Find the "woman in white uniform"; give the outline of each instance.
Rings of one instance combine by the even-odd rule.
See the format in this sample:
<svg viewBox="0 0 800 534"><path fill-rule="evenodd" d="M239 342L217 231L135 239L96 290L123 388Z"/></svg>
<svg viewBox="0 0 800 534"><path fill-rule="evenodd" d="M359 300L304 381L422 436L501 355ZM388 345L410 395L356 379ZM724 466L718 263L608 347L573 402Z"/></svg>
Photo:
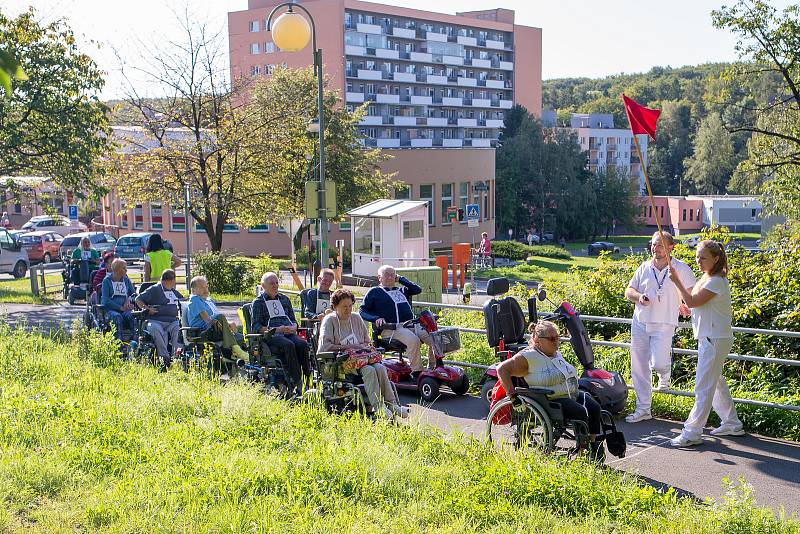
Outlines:
<svg viewBox="0 0 800 534"><path fill-rule="evenodd" d="M743 426L738 416L726 382L722 374L724 362L733 344L731 295L727 275L728 271L727 258L724 248L716 241L706 240L697 244L696 261L703 275L690 291L684 286L678 273L670 269L670 278L678 288L686 305L692 308L692 321L694 336L698 341L698 358L695 388L695 403L680 435L670 441L674 447L685 447L701 444L703 430L712 408L720 417L722 424L710 433L715 436L739 436L744 434Z"/></svg>

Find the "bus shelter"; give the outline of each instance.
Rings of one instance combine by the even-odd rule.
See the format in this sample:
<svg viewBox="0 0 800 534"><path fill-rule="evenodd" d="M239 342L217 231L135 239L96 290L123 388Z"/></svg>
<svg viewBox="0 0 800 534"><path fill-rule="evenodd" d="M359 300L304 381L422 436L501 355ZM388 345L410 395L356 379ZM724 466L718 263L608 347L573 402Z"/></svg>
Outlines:
<svg viewBox="0 0 800 534"><path fill-rule="evenodd" d="M379 265L388 264L401 268L429 266L428 255L429 231L427 223L428 217L428 203L424 201L398 200L387 200L383 199L371 202L347 212L351 220L352 273L356 276L375 276Z"/></svg>

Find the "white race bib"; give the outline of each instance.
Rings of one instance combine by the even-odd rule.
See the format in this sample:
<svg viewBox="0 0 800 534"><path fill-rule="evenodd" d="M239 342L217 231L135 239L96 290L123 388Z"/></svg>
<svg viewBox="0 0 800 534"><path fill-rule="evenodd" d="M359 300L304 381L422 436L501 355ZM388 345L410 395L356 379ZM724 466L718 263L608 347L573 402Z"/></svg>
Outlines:
<svg viewBox="0 0 800 534"><path fill-rule="evenodd" d="M396 305L405 304L409 304L404 294L399 288L395 290L387 291L387 292L393 301Z"/></svg>
<svg viewBox="0 0 800 534"><path fill-rule="evenodd" d="M125 282L121 281L117 282L112 280L113 294L114 297L119 296L126 297L128 296L127 292L127 288Z"/></svg>
<svg viewBox="0 0 800 534"><path fill-rule="evenodd" d="M173 291L169 290L170 291L164 291L165 296L168 301L168 305L177 305L178 301L177 297Z"/></svg>
<svg viewBox="0 0 800 534"><path fill-rule="evenodd" d="M282 305L279 300L265 300L268 315L270 319L283 316L283 317L287 317L285 311Z"/></svg>
<svg viewBox="0 0 800 534"><path fill-rule="evenodd" d="M82 250L81 253L81 259L83 260L87 260L91 259L91 251Z"/></svg>
<svg viewBox="0 0 800 534"><path fill-rule="evenodd" d="M318 298L316 302L316 309L315 313L319 314L324 312L325 310L329 308L329 301L327 300L320 299Z"/></svg>

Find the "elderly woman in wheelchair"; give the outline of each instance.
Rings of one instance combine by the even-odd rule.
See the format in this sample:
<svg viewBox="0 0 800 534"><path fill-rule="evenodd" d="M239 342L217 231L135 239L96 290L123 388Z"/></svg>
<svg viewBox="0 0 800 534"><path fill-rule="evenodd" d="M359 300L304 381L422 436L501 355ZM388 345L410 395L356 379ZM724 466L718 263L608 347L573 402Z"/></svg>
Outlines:
<svg viewBox="0 0 800 534"><path fill-rule="evenodd" d="M560 339L556 325L549 321L541 321L529 327L532 334L530 346L502 363L497 370L503 392L497 391L488 420L490 440L497 441L510 440L516 446L527 444L537 446L546 451L552 451L562 437L574 441L576 445L567 450L574 453L588 448L590 457L602 465L606 456L603 441L608 441L609 450L616 455L624 455L624 439L616 429L609 413L603 411L598 403L587 392L579 391L575 368L564 359L558 350ZM524 379L525 387L518 387L519 379ZM507 392L506 398L499 398Z"/></svg>
<svg viewBox="0 0 800 534"><path fill-rule="evenodd" d="M331 305L334 311L325 316L320 326L318 359L322 371L330 367L331 362L343 368L345 379L352 384L356 384L362 380L368 403L376 415L392 418L395 416L408 417L408 409L399 405L396 391L388 376L386 368L376 360L379 354L370 343L366 324L360 316L352 313L355 297L349 290L340 289L331 294Z"/></svg>

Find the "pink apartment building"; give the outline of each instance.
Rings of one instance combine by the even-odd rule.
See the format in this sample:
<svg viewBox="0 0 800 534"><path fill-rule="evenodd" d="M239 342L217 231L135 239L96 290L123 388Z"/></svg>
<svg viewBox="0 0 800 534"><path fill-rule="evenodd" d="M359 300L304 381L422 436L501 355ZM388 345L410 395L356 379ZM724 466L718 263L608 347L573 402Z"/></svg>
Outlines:
<svg viewBox="0 0 800 534"><path fill-rule="evenodd" d="M367 103L367 114L360 124L365 146L384 148L392 157L383 164L385 172L394 172L408 187L396 193L396 197L429 201L430 241L450 245L454 231L446 216L447 207L478 203L482 206L479 232L485 231L494 237L495 209L495 150L507 110L519 103L539 117L541 110L541 29L517 25L513 10L495 9L451 15L352 0L309 0L301 2L316 21L318 46L323 50L324 74L331 79L329 88L338 92L348 109ZM295 54L277 50L266 27L266 19L277 1L249 0L247 10L228 13L231 78L268 76L276 66L305 67L312 63L311 46ZM175 244L176 251L183 250L183 216L172 212L164 202L130 208L123 218L114 214L121 208L112 195L107 202L107 223L128 226L121 231L158 230ZM223 246L250 254L268 252L278 256L290 253L289 237L277 227L242 228L231 224ZM348 221L332 225L330 239L344 239L349 246L350 226ZM195 231L193 249L202 250L207 244L204 233ZM466 228L458 234L463 241L469 235Z"/></svg>

